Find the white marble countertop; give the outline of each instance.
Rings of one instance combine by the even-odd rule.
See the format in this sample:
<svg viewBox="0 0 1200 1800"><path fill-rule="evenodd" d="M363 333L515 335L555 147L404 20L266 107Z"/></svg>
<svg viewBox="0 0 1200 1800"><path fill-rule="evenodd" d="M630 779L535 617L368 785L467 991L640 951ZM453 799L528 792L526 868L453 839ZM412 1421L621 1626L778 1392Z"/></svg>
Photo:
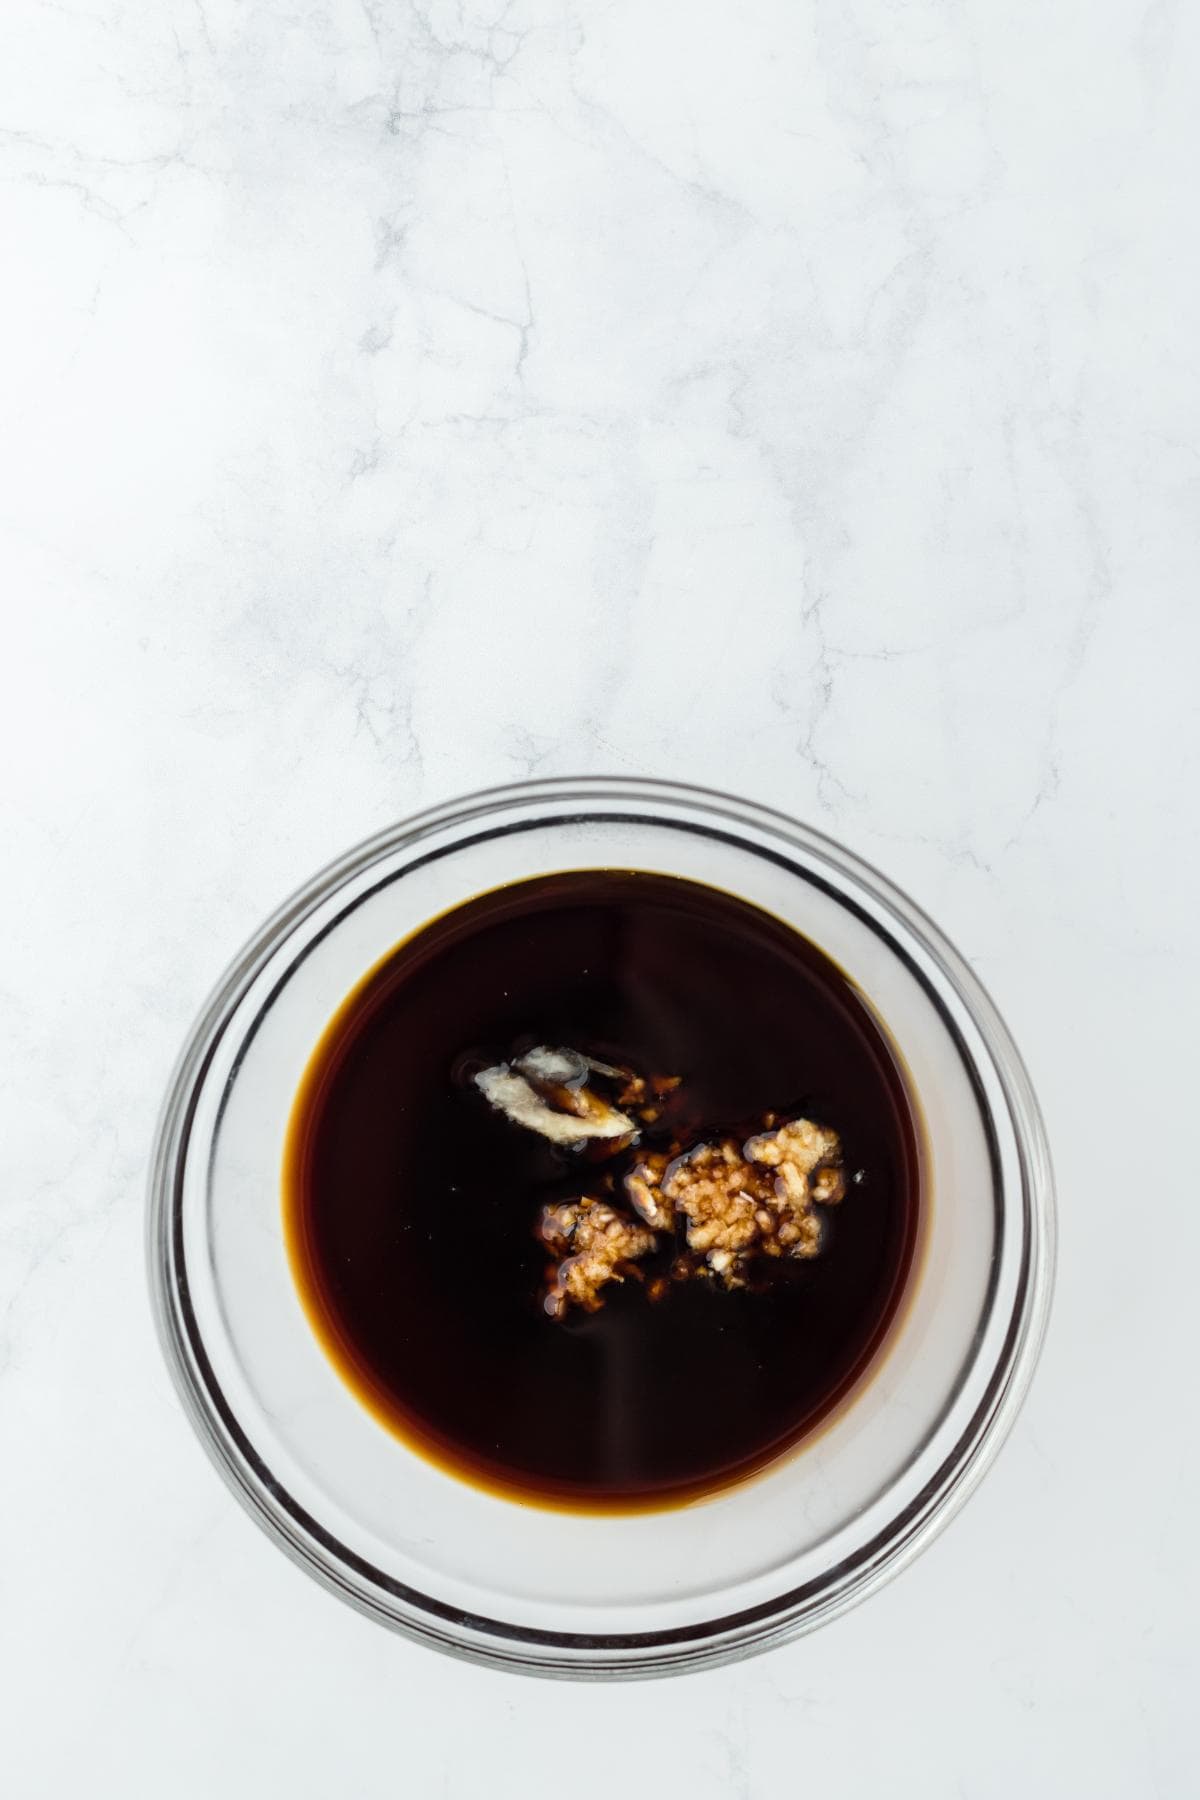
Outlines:
<svg viewBox="0 0 1200 1800"><path fill-rule="evenodd" d="M1194 1190L1200 267L1195 222L1200 15L1170 0L1077 4L856 0L262 0L9 0L0 29L1 588L4 593L0 1141L0 1753L12 1797L251 1797L777 1795L1182 1797L1194 1783L1197 1450L1192 1312L1200 1230ZM148 1144L170 1062L208 985L268 909L333 853L413 807L522 773L651 772L741 791L811 819L878 863L935 914L994 991L1039 1083L1058 1165L1062 1251L1056 1313L1028 1409L980 1494L917 1565L842 1623L736 1670L616 1689L507 1678L425 1653L354 1615L296 1572L235 1505L190 1434L157 1354L140 1241Z"/></svg>

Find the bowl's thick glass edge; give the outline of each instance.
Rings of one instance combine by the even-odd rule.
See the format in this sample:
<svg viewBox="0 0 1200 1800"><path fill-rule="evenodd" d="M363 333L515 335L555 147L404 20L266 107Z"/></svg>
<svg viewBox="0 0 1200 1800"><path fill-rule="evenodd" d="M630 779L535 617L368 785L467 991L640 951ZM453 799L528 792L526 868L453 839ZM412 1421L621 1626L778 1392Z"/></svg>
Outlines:
<svg viewBox="0 0 1200 1800"><path fill-rule="evenodd" d="M180 1052L161 1108L150 1165L145 1247L148 1279L157 1334L173 1383L202 1444L233 1493L296 1564L355 1609L418 1642L484 1666L560 1678L644 1678L731 1663L806 1634L858 1604L910 1563L950 1521L991 1466L1014 1422L1036 1368L1049 1317L1056 1258L1054 1184L1045 1127L1028 1073L1000 1013L978 977L923 910L872 865L819 831L776 810L715 790L636 777L581 776L494 786L428 809L374 835L333 861L302 886L269 917L229 966L202 1008ZM1027 1275L1008 1359L986 1415L975 1420L973 1437L948 1481L889 1543L839 1588L722 1636L718 1634L653 1647L643 1634L636 1647L571 1645L558 1650L515 1641L473 1640L396 1611L379 1597L361 1590L320 1559L259 1490L201 1395L172 1299L168 1207L185 1103L219 1036L222 1020L285 932L299 923L326 894L390 850L503 808L576 801L654 804L656 800L766 829L858 880L924 944L967 1007L988 1049L1008 1107L1018 1148L1029 1238Z"/></svg>

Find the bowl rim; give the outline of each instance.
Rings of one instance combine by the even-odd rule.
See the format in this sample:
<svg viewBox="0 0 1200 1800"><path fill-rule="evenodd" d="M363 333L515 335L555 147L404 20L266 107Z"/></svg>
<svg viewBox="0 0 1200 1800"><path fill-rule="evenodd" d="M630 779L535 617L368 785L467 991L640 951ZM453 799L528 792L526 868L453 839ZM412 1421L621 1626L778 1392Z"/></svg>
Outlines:
<svg viewBox="0 0 1200 1800"><path fill-rule="evenodd" d="M232 960L201 1007L175 1063L160 1112L149 1169L146 1239L147 1271L157 1334L174 1386L204 1448L239 1501L293 1561L359 1611L418 1641L474 1662L522 1672L573 1678L646 1677L729 1663L805 1633L848 1610L902 1570L945 1528L990 1468L1024 1401L1044 1340L1053 1290L1056 1249L1054 1182L1044 1123L1028 1073L1004 1021L982 982L929 916L873 865L821 831L774 808L693 784L639 776L588 775L532 779L488 787L442 802L391 824L324 865L271 914ZM930 956L983 1039L1008 1110L1017 1152L1027 1231L1025 1262L1004 1342L983 1398L944 1461L917 1498L868 1545L820 1578L742 1613L669 1630L604 1637L521 1627L496 1620L469 1620L435 1605L423 1614L410 1591L365 1567L295 1503L282 1504L277 1487L204 1366L207 1361L175 1279L177 1206L195 1100L229 1019L256 975L286 936L341 886L392 850L509 807L574 801L666 804L770 831L854 879Z"/></svg>

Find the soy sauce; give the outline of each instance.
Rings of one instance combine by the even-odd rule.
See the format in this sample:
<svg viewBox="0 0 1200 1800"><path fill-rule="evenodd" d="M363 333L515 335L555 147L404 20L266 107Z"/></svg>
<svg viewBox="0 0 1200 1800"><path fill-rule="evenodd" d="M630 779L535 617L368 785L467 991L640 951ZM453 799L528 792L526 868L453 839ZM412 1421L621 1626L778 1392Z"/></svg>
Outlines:
<svg viewBox="0 0 1200 1800"><path fill-rule="evenodd" d="M377 1419L412 1447L461 1478L515 1499L588 1511L642 1511L702 1496L750 1474L798 1443L858 1380L880 1345L903 1294L919 1229L918 1131L904 1081L885 1034L848 978L814 945L781 921L720 891L675 877L588 869L524 882L482 895L435 921L396 948L344 1002L314 1053L295 1104L284 1163L284 1220L291 1264L308 1317L341 1376ZM565 1044L618 1066L681 1077L638 1148L760 1130L765 1115L811 1117L840 1133L850 1184L814 1261L773 1263L768 1280L732 1293L704 1279L674 1284L655 1302L637 1278L607 1287L602 1309L551 1320L542 1306L546 1253L533 1234L541 1208L620 1181L591 1150L552 1145L488 1107L469 1074L534 1044Z"/></svg>

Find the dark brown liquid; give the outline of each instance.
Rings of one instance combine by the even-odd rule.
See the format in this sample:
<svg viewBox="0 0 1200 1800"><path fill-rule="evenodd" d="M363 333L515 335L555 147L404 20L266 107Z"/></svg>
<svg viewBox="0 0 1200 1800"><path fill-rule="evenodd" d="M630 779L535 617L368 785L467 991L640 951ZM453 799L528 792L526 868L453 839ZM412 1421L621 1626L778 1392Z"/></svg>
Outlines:
<svg viewBox="0 0 1200 1800"><path fill-rule="evenodd" d="M637 1510L696 1496L750 1473L798 1442L848 1390L879 1344L904 1289L917 1235L918 1165L915 1125L895 1058L867 1007L839 969L787 925L714 889L668 877L598 870L538 879L486 894L439 919L396 949L347 1000L316 1050L293 1114L285 1169L285 1220L292 1264L310 1317L341 1374L380 1420L441 1465L484 1486L543 1503L594 1510ZM536 1043L569 1045L606 1061L683 1078L641 1146L759 1129L764 1113L812 1117L841 1133L850 1186L841 1207L827 1210L822 1254L812 1261L775 1263L759 1291L729 1291L700 1279L674 1285L656 1302L635 1279L606 1288L603 1309L552 1321L540 1305L547 1254L533 1234L541 1206L585 1193L601 1194L606 1165L512 1125L462 1074Z"/></svg>

